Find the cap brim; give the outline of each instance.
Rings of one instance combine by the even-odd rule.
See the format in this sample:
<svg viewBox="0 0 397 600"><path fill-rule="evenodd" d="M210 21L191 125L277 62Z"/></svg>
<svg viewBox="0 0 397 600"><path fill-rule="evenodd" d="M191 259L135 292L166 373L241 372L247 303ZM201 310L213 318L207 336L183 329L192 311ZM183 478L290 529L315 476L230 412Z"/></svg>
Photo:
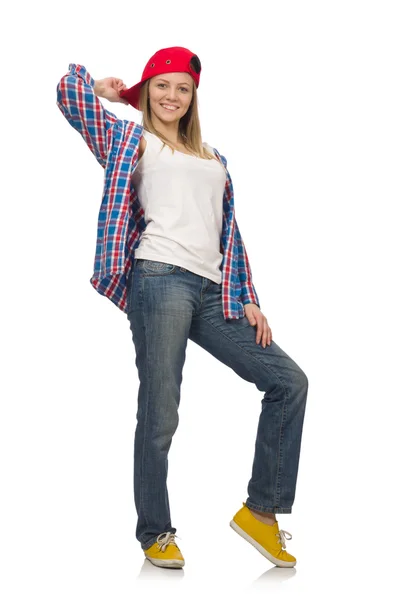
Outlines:
<svg viewBox="0 0 397 600"><path fill-rule="evenodd" d="M138 103L139 105L139 99L141 84L143 82L139 82L139 83L127 89L120 92L119 91L119 96L126 100L130 104L139 111Z"/></svg>

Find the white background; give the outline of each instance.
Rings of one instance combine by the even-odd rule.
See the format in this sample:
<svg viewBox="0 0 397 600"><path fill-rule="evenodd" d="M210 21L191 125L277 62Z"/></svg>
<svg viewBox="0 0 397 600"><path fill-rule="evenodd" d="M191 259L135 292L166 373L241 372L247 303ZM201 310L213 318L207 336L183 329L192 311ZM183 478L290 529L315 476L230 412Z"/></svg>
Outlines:
<svg viewBox="0 0 397 600"><path fill-rule="evenodd" d="M137 593L183 596L216 591L235 598L279 594L294 598L346 596L354 592L383 593L392 587L396 525L394 483L395 478L396 332L396 168L397 140L396 29L395 3L383 1L163 2L71 2L65 4L21 3L2 22L2 276L2 342L0 546L2 570L0 589L2 598L131 599ZM184 570L159 569L147 562L135 537L136 515L133 497L133 451L138 385L134 348L126 315L90 286L104 172L78 133L66 121L56 105L56 86L71 62L84 65L94 78L121 77L128 87L138 82L147 59L159 48L181 44L198 54L202 63L199 102L203 139L226 156L234 185L236 214L249 257L257 291L275 340L303 369L310 380L296 496L291 515L278 515L279 525L293 535L286 548L298 558L296 569L278 569L232 531L228 522L246 499L262 393L193 343L189 341L181 392L180 421L170 449L168 485L172 518L186 562ZM131 107L101 100L116 116L140 122L141 114Z"/></svg>

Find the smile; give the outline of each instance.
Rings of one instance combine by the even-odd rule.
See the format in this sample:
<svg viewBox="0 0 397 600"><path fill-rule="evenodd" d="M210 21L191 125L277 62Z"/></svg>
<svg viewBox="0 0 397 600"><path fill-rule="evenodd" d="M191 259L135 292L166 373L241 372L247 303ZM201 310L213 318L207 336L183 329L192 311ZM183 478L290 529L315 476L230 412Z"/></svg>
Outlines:
<svg viewBox="0 0 397 600"><path fill-rule="evenodd" d="M166 110L173 111L177 110L178 107L175 107L171 105L161 104L162 107L166 109Z"/></svg>

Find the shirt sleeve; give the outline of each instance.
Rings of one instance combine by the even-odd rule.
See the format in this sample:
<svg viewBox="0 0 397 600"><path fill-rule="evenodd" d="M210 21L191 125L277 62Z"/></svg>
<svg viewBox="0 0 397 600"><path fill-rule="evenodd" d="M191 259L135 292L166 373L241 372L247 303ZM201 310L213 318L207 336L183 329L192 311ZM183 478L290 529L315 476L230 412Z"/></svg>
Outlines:
<svg viewBox="0 0 397 600"><path fill-rule="evenodd" d="M107 157L111 146L113 128L118 119L116 115L106 109L94 92L95 81L83 65L70 63L68 73L62 77L57 86L57 105L72 127L79 132L102 167L106 166Z"/></svg>
<svg viewBox="0 0 397 600"><path fill-rule="evenodd" d="M252 274L246 250L236 219L235 220L235 231L238 248L238 273L241 286L241 298L243 305L250 303L255 303L260 309L259 299L252 280Z"/></svg>

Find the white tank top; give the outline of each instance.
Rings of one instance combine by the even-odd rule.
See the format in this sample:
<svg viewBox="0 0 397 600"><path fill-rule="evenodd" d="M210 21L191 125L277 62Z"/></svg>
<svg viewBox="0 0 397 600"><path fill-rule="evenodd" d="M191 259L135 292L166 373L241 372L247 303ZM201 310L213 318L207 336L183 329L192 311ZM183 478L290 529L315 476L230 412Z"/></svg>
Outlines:
<svg viewBox="0 0 397 600"><path fill-rule="evenodd" d="M215 156L213 160L203 159L177 151L173 154L168 146L163 147L163 142L155 135L145 130L143 134L146 141L146 148L132 176L132 180L144 212L146 227L141 236L139 245L135 250L135 257L170 263L183 267L199 275L206 277L219 284L222 280L220 267L223 257L220 251L220 240L222 232L223 202L226 174L223 166L216 158L213 150L207 143L202 144Z"/></svg>

